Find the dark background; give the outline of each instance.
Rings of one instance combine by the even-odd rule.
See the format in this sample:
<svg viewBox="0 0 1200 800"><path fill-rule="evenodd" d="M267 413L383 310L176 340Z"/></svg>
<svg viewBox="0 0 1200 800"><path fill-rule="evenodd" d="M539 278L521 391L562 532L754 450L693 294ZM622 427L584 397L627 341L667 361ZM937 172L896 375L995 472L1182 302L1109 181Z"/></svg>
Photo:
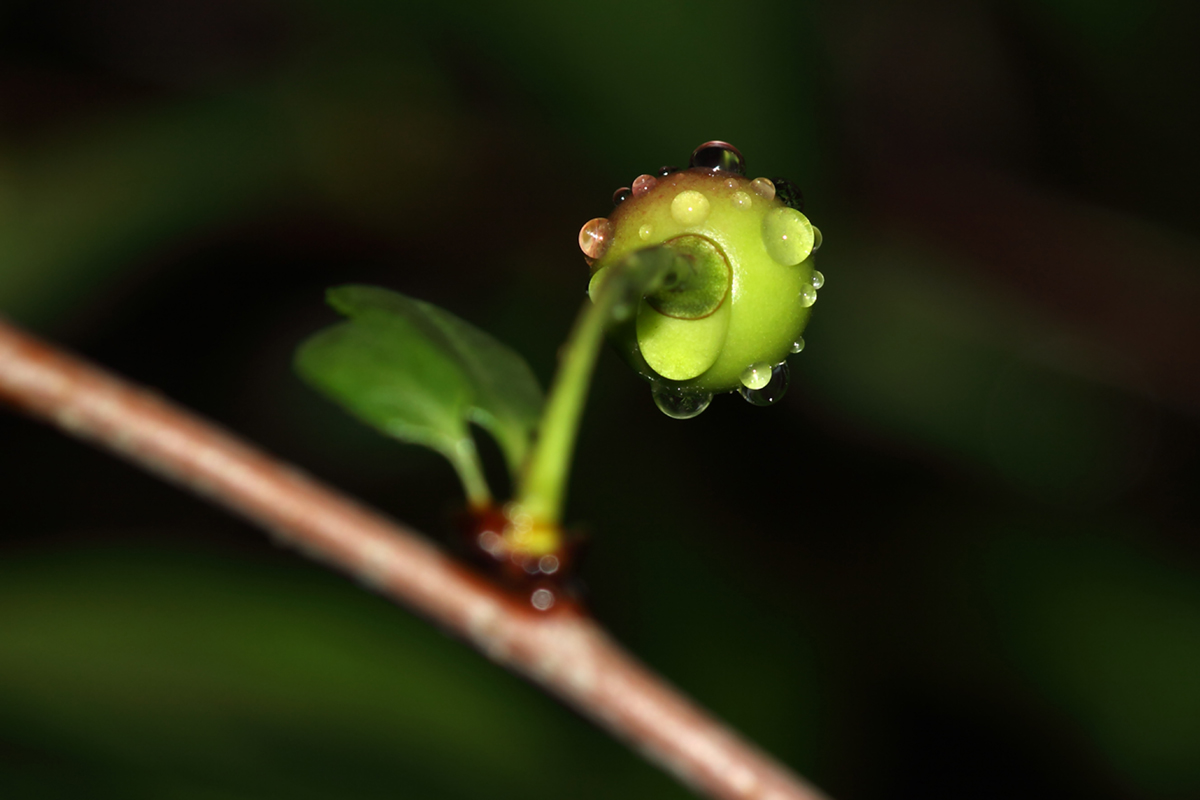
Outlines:
<svg viewBox="0 0 1200 800"><path fill-rule="evenodd" d="M612 190L716 137L739 145L754 175L785 175L802 186L825 241L818 264L827 277L785 400L766 410L725 395L694 421L674 421L657 412L647 386L608 352L601 360L579 447L568 517L593 535L585 573L595 614L638 655L840 800L887 798L1182 798L1200 795L1200 460L1200 245L1199 5L1155 0L747 2L447 3L370 0L30 0L0 5L0 313L175 399L443 541L461 495L450 467L434 455L378 437L300 384L288 366L297 341L333 319L321 291L346 281L378 284L441 304L519 349L545 383L588 278L575 238L582 222L607 212ZM669 798L688 793L561 707L425 624L197 500L26 419L0 415L0 795L7 797L231 798Z"/></svg>

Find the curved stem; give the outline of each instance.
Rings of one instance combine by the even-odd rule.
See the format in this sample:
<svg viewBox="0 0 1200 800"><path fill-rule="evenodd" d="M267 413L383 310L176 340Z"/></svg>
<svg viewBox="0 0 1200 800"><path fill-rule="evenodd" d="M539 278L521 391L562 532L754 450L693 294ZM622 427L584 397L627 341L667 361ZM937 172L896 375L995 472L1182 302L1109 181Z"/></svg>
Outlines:
<svg viewBox="0 0 1200 800"><path fill-rule="evenodd" d="M152 393L106 373L0 322L0 399L187 488L264 527L284 543L344 571L456 633L496 661L534 681L671 772L697 791L722 800L822 800L823 795L734 733L625 652L591 620L568 605L543 613L472 574L412 531L381 516Z"/></svg>
<svg viewBox="0 0 1200 800"><path fill-rule="evenodd" d="M661 246L635 252L619 263L607 268L609 273L594 297L585 304L563 349L562 361L554 379L539 428L537 440L520 483L517 501L522 511L530 515L537 526L555 530L561 520L573 450L593 371L606 328L619 312L635 315L638 302L679 265L681 256L669 247Z"/></svg>

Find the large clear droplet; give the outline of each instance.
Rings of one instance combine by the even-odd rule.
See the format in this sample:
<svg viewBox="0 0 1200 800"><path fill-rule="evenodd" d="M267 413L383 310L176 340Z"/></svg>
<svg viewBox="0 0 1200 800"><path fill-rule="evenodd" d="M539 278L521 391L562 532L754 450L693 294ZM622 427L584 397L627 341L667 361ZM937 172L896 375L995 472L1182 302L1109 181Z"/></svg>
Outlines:
<svg viewBox="0 0 1200 800"><path fill-rule="evenodd" d="M776 196L787 206L801 212L804 212L804 201L802 192L797 185L785 178L777 178L772 179L775 188Z"/></svg>
<svg viewBox="0 0 1200 800"><path fill-rule="evenodd" d="M811 278L811 284L814 289L820 289L824 284L825 279L823 274L818 270L813 270Z"/></svg>
<svg viewBox="0 0 1200 800"><path fill-rule="evenodd" d="M805 341L802 337L798 337L793 343L791 347L791 351L793 354L802 352L805 346Z"/></svg>
<svg viewBox="0 0 1200 800"><path fill-rule="evenodd" d="M579 235L579 244L585 256L592 259L599 259L604 255L610 245L613 234L613 226L607 218L597 218L589 221L581 229Z"/></svg>
<svg viewBox="0 0 1200 800"><path fill-rule="evenodd" d="M752 389L744 386L738 390L743 398L752 404L759 406L767 406L772 405L780 400L786 392L789 380L789 370L786 361L774 366L770 380L762 389Z"/></svg>
<svg viewBox="0 0 1200 800"><path fill-rule="evenodd" d="M810 307L816 302L818 296L817 291L810 283L802 287L800 291L799 300L800 305L805 308Z"/></svg>
<svg viewBox="0 0 1200 800"><path fill-rule="evenodd" d="M811 252L813 237L811 224L803 214L792 208L786 207L773 209L763 218L762 227L763 243L769 256L783 266L791 266L801 263Z"/></svg>
<svg viewBox="0 0 1200 800"><path fill-rule="evenodd" d="M671 204L671 213L675 220L684 225L693 225L702 222L710 215L710 201L701 193L694 190L686 190L676 195Z"/></svg>
<svg viewBox="0 0 1200 800"><path fill-rule="evenodd" d="M621 187L614 191L612 199L614 206L618 206L631 196L632 192L630 187Z"/></svg>
<svg viewBox="0 0 1200 800"><path fill-rule="evenodd" d="M744 387L748 389L755 390L762 389L770 382L772 375L772 365L765 363L759 363L751 366L744 370L740 376L740 380Z"/></svg>
<svg viewBox="0 0 1200 800"><path fill-rule="evenodd" d="M701 144L693 153L690 160L690 166L735 173L743 176L746 171L744 156L733 145L722 141L711 141Z"/></svg>
<svg viewBox="0 0 1200 800"><path fill-rule="evenodd" d="M675 419L689 419L699 415L708 407L712 399L712 394L704 392L682 390L660 385L655 385L652 390L653 399L659 409L666 415Z"/></svg>

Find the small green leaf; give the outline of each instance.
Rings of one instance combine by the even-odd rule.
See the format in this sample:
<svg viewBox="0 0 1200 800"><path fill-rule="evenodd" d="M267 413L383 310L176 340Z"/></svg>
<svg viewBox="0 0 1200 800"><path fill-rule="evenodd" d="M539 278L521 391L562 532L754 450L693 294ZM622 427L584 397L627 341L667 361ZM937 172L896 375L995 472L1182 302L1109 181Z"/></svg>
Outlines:
<svg viewBox="0 0 1200 800"><path fill-rule="evenodd" d="M528 365L519 355L484 332L440 308L385 289L354 285L330 289L327 302L350 319L318 333L299 347L296 368L306 381L367 423L398 439L432 448L446 456L459 472L472 502L485 502L489 498L467 423L474 422L489 431L498 442L514 475L518 472L526 456L542 404L542 393Z"/></svg>

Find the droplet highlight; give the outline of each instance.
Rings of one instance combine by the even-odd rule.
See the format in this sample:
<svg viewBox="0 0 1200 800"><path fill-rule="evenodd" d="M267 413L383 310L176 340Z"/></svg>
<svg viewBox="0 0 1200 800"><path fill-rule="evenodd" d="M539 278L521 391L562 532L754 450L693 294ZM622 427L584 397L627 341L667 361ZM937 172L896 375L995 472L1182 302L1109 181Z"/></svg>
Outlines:
<svg viewBox="0 0 1200 800"><path fill-rule="evenodd" d="M800 264L811 252L813 240L812 226L803 214L789 207L775 209L767 213L763 220L762 227L763 242L768 254L775 261L785 266Z"/></svg>
<svg viewBox="0 0 1200 800"><path fill-rule="evenodd" d="M820 248L823 238L820 230L815 226L813 226L814 243L811 251L816 252Z"/></svg>
<svg viewBox="0 0 1200 800"><path fill-rule="evenodd" d="M639 238L644 241L649 240L653 233L653 227L649 224L643 224L638 231Z"/></svg>
<svg viewBox="0 0 1200 800"><path fill-rule="evenodd" d="M595 218L586 223L579 232L579 245L585 256L592 259L602 258L610 246L613 235L613 228L611 222L605 218Z"/></svg>
<svg viewBox="0 0 1200 800"><path fill-rule="evenodd" d="M744 370L740 376L740 380L744 388L752 390L758 390L767 386L772 378L772 365L765 363L759 363L751 366Z"/></svg>
<svg viewBox="0 0 1200 800"><path fill-rule="evenodd" d="M530 596L530 601L532 606L539 611L547 611L555 605L556 599L554 594L551 590L544 588L538 588Z"/></svg>
<svg viewBox="0 0 1200 800"><path fill-rule="evenodd" d="M817 301L817 290L810 284L802 286L799 297L799 302L802 307L810 307Z"/></svg>
<svg viewBox="0 0 1200 800"><path fill-rule="evenodd" d="M657 181L657 177L647 174L643 174L633 181L632 190L633 197L641 197L645 195L655 188Z"/></svg>
<svg viewBox="0 0 1200 800"><path fill-rule="evenodd" d="M823 287L825 280L824 275L818 270L813 270L811 278L811 284L813 288L818 290Z"/></svg>
<svg viewBox="0 0 1200 800"><path fill-rule="evenodd" d="M632 193L631 187L621 187L614 192L612 199L614 206L618 206L630 197Z"/></svg>
<svg viewBox="0 0 1200 800"><path fill-rule="evenodd" d="M767 178L760 177L753 180L750 185L752 190L758 195L767 201L773 200L776 194L775 184Z"/></svg>
<svg viewBox="0 0 1200 800"><path fill-rule="evenodd" d="M675 166L662 166L657 171L657 175L660 177L665 177L669 175L680 171L680 168Z"/></svg>
<svg viewBox="0 0 1200 800"><path fill-rule="evenodd" d="M769 380L766 385L758 389L754 389L744 386L738 391L745 400L756 406L769 406L779 401L786 393L789 381L789 370L786 361L774 366Z"/></svg>
<svg viewBox="0 0 1200 800"><path fill-rule="evenodd" d="M753 204L752 198L750 194L744 191L737 191L732 195L731 200L734 207L740 210L746 210L751 208Z"/></svg>
<svg viewBox="0 0 1200 800"><path fill-rule="evenodd" d="M693 225L703 222L710 214L710 204L707 198L700 192L693 190L686 190L676 195L671 204L671 214L676 221L685 225Z"/></svg>
<svg viewBox="0 0 1200 800"><path fill-rule="evenodd" d="M652 390L653 399L659 410L669 417L676 419L689 419L697 416L707 409L712 399L711 393L682 390L656 384Z"/></svg>
<svg viewBox="0 0 1200 800"><path fill-rule="evenodd" d="M798 337L793 343L791 347L791 353L795 354L802 352L805 346L805 341L803 337Z"/></svg>
<svg viewBox="0 0 1200 800"><path fill-rule="evenodd" d="M721 141L711 141L701 144L693 153L690 160L690 166L694 168L704 168L713 170L730 172L740 175L744 175L746 170L744 158L738 149L729 143Z"/></svg>

